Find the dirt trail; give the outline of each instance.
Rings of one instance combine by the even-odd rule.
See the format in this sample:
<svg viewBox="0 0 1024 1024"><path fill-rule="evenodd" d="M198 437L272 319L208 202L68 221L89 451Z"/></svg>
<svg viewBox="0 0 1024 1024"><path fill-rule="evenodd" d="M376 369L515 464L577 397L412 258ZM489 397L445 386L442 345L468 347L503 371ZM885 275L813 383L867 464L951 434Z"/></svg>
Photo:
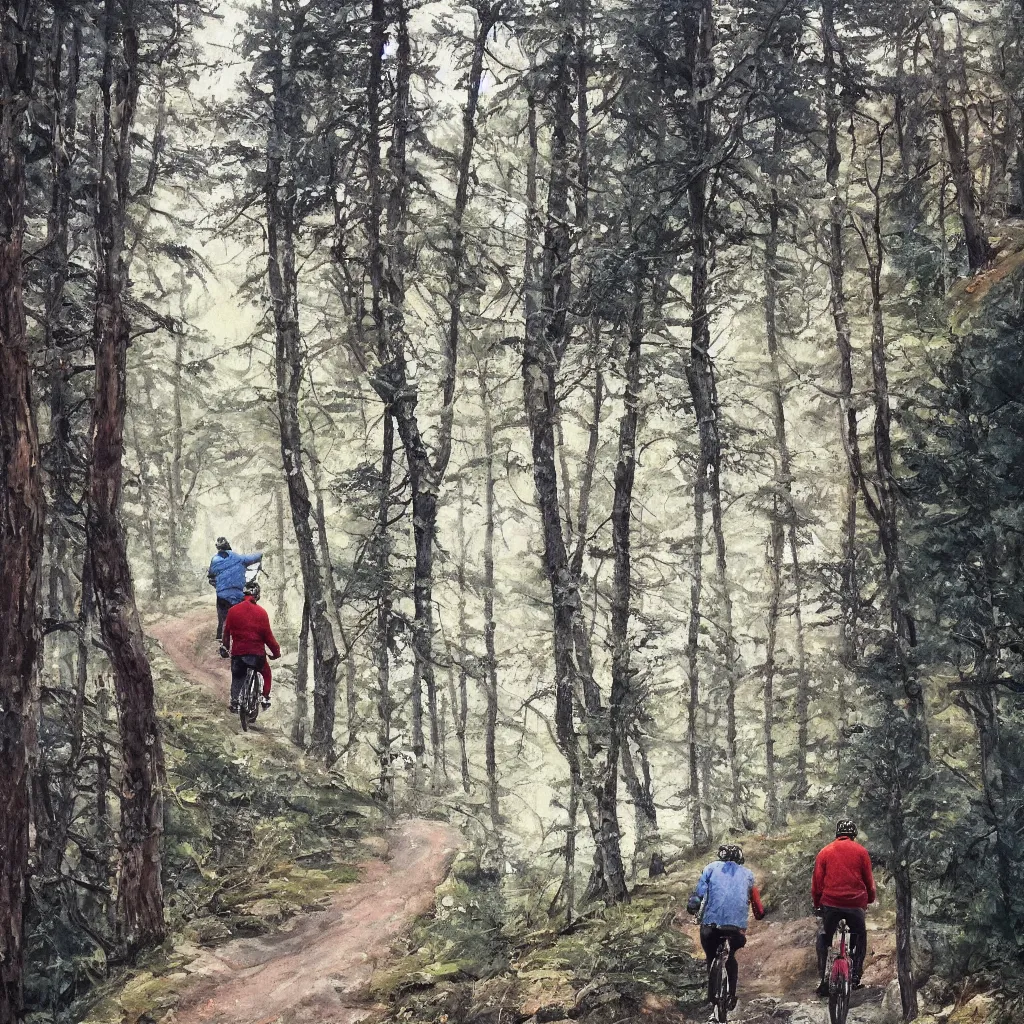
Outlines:
<svg viewBox="0 0 1024 1024"><path fill-rule="evenodd" d="M400 822L390 833L386 858L365 863L361 880L338 893L326 910L295 916L278 932L257 938L240 939L201 953L186 968L185 992L175 1011L165 1019L168 1024L350 1024L370 1012L363 993L377 963L388 957L392 941L432 905L435 888L442 882L460 845L457 831L444 823L415 819ZM173 620L165 620L148 627L181 672L226 702L230 682L213 638L215 622L208 611L197 611Z"/></svg>
<svg viewBox="0 0 1024 1024"><path fill-rule="evenodd" d="M227 703L230 696L230 662L218 655L219 644L214 638L216 630L216 614L211 608L196 609L174 619L164 619L146 626L147 633L158 640L165 651L181 672L189 679L199 684L213 696Z"/></svg>
<svg viewBox="0 0 1024 1024"><path fill-rule="evenodd" d="M186 969L197 978L167 1024L190 1024L351 1024L370 1012L363 992L377 964L388 956L391 942L408 927L414 917L427 911L457 849L459 836L448 826L438 822L411 820L398 825L389 862L370 861L361 880L340 893L325 912L297 916L280 932L259 938L238 940L204 953Z"/></svg>

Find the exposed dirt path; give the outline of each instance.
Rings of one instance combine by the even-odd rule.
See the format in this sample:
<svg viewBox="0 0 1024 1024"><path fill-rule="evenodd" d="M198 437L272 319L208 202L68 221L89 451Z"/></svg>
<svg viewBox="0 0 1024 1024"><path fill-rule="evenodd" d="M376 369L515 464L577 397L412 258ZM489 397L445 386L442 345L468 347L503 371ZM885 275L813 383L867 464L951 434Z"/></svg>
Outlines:
<svg viewBox="0 0 1024 1024"><path fill-rule="evenodd" d="M185 969L184 996L165 1022L178 1024L352 1024L370 1012L363 993L377 963L388 957L392 943L418 915L428 911L460 845L459 832L442 822L414 819L401 822L390 832L387 855L364 864L361 880L342 889L324 911L297 915L278 932L257 938L238 939L211 950L204 950ZM227 703L230 677L214 640L215 620L208 610L197 610L147 627L184 675Z"/></svg>
<svg viewBox="0 0 1024 1024"><path fill-rule="evenodd" d="M190 1024L351 1024L370 1012L363 993L377 963L388 956L391 944L417 916L430 908L435 889L445 877L458 845L458 833L443 823L411 819L398 825L389 862L370 861L361 881L342 890L325 912L297 916L280 932L259 938L238 940L204 953L186 969L196 978L167 1024Z"/></svg>
<svg viewBox="0 0 1024 1024"><path fill-rule="evenodd" d="M200 685L212 695L227 704L230 697L230 662L218 655L219 643L214 639L216 630L216 614L211 604L210 608L196 609L176 618L161 620L146 626L146 631L157 640L174 663L187 678Z"/></svg>

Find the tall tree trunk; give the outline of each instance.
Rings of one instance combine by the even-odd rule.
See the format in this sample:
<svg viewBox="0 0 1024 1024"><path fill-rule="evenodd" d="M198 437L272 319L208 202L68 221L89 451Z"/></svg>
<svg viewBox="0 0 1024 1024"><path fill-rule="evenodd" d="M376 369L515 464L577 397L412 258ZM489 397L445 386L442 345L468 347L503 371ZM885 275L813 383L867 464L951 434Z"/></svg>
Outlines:
<svg viewBox="0 0 1024 1024"><path fill-rule="evenodd" d="M496 740L498 709L498 670L496 650L494 537L495 539L495 441L491 405L492 397L487 377L487 362L478 363L478 378L483 416L483 438L485 459L484 510L485 535L483 555L484 571L483 588L485 659L482 683L486 704L484 722L485 764L491 825L496 835L500 833L500 812L497 777Z"/></svg>
<svg viewBox="0 0 1024 1024"><path fill-rule="evenodd" d="M413 748L421 760L426 748L422 720L422 689L426 690L432 749L438 746L437 692L433 656L433 563L439 494L450 459L465 270L466 249L463 222L469 199L472 159L477 133L477 113L487 37L498 18L502 3L480 2L476 6L478 16L463 112L463 136L457 168L456 195L452 218L452 254L448 276L449 319L443 352L442 405L435 456L432 460L420 430L416 409L419 388L407 375L404 274L407 257L402 239L408 213L407 151L411 116L411 78L412 56L409 28L409 8L405 0L396 3L396 52L391 144L388 153L391 186L386 209L387 245L380 244L381 212L379 114L381 62L376 48L383 38L386 16L383 0L374 0L371 10L370 105L370 143L368 147L371 185L369 255L374 317L382 347L381 365L374 383L383 402L391 407L407 459L412 497L415 551L413 644L415 653L412 688Z"/></svg>
<svg viewBox="0 0 1024 1024"><path fill-rule="evenodd" d="M125 0L105 0L103 29L105 46L101 82L102 111L101 160L96 206L96 298L94 328L95 376L86 521L87 542L100 629L112 666L117 703L122 759L120 798L120 851L117 906L119 934L130 956L162 940L165 933L161 876L164 765L151 670L148 662L120 514L126 405L126 360L131 331L125 306L130 288L124 246L130 190L133 125L139 87L138 28L133 7Z"/></svg>
<svg viewBox="0 0 1024 1024"><path fill-rule="evenodd" d="M286 537L283 492L282 486L276 486L274 492L275 519L277 544L276 548L277 564L274 571L276 576L275 601L275 618L280 623L287 622L287 566L285 554Z"/></svg>
<svg viewBox="0 0 1024 1024"><path fill-rule="evenodd" d="M465 504L464 481L460 475L457 482L458 504L457 536L459 547L459 556L456 571L459 643L458 684L457 693L453 681L451 685L451 705L460 752L460 772L464 792L470 793L471 785L466 736L468 713L468 672L466 664L468 653L467 596L468 588L466 567L468 555L465 522Z"/></svg>
<svg viewBox="0 0 1024 1024"><path fill-rule="evenodd" d="M609 899L620 903L629 899L622 862L614 787L606 773L618 776L618 707L611 708L606 761L600 771L594 762L598 754L595 729L602 728L595 719L588 727L588 748L583 750L575 723L576 683L584 693L581 713L591 720L604 715L593 679L588 636L580 617L579 579L573 575L561 522L555 434L557 415L556 377L569 337L567 319L572 283L568 216L570 171L567 143L572 130L572 98L570 66L574 43L566 30L554 56L551 89L553 114L548 203L543 252L539 267L536 255L536 105L530 100L530 166L527 190L529 218L526 262L526 328L522 364L525 409L531 436L534 482L543 531L544 568L551 592L555 673L555 736L580 792L595 844L595 876Z"/></svg>
<svg viewBox="0 0 1024 1024"><path fill-rule="evenodd" d="M859 644L860 589L857 562L858 495L862 473L856 408L853 399L852 339L845 289L846 255L844 235L847 218L845 206L840 194L841 153L839 147L840 105L837 93L840 79L838 61L840 46L835 24L835 0L822 0L822 44L824 59L826 130L826 177L830 198L828 231L825 242L830 282L830 309L834 324L839 364L839 427L848 469L844 499L844 524L840 579L841 634L838 660L846 673L853 672L858 656ZM840 746L845 742L845 678L839 685ZM803 757L803 770L806 777L806 752L805 748L797 754ZM791 796L801 800L806 794L795 790Z"/></svg>
<svg viewBox="0 0 1024 1024"><path fill-rule="evenodd" d="M653 805L639 782L631 756L628 733L636 713L636 696L632 683L637 670L632 667L632 653L629 632L632 590L632 501L635 478L641 392L641 364L644 329L644 294L643 263L639 261L634 274L632 303L628 324L628 346L625 364L624 406L619 428L618 459L614 474L614 489L611 519L614 566L611 606L612 680L610 728L613 732L613 742L621 747L609 753L609 764L616 764L620 756L628 790L634 802L637 831L635 860L639 861L650 853ZM605 781L607 805L616 802L617 770ZM654 818L653 831L656 840L658 826Z"/></svg>
<svg viewBox="0 0 1024 1024"><path fill-rule="evenodd" d="M691 336L687 376L698 429L699 444L694 487L694 546L692 556L691 599L686 651L690 687L688 711L689 786L694 847L706 850L710 840L701 815L699 792L699 759L697 716L700 699L698 650L703 582L702 570L705 514L710 504L717 541L720 506L719 474L721 450L714 369L710 354L709 292L712 243L708 200L709 172L702 168L692 176L688 189L692 244L691 287ZM689 64L695 68L694 93L712 76L713 19L710 3L702 0L699 13L688 35ZM697 144L700 153L710 153L711 141L710 99L695 99ZM731 700L728 726L731 766L735 761L735 706ZM734 775L733 797L737 795Z"/></svg>
<svg viewBox="0 0 1024 1024"><path fill-rule="evenodd" d="M393 802L392 746L394 742L392 723L395 702L391 694L389 653L391 640L393 601L393 589L390 560L390 520L391 494L394 460L394 426L390 407L386 407L384 415L378 515L375 534L377 585L377 611L374 643L377 679L377 711L378 715L377 752L380 764L377 793L379 799L389 805Z"/></svg>
<svg viewBox="0 0 1024 1024"><path fill-rule="evenodd" d="M308 599L304 598L298 639L295 681L295 695L296 701L291 733L291 740L294 745L305 749L307 736L308 695L310 611Z"/></svg>
<svg viewBox="0 0 1024 1024"><path fill-rule="evenodd" d="M30 810L29 750L32 745L33 690L41 654L41 625L39 616L44 507L39 465L39 446L31 386L22 275L26 193L23 131L33 86L32 47L37 29L32 3L25 0L0 7L0 381L0 569L0 773L5 791L0 806L0 1022L20 1021L23 1007L24 929L28 893Z"/></svg>
<svg viewBox="0 0 1024 1024"><path fill-rule="evenodd" d="M766 775L765 791L768 828L775 831L784 823L776 770L774 720L776 653L782 596L785 532L784 521L790 525L794 576L799 581L799 565L796 547L796 517L792 497L792 466L788 442L784 395L779 364L778 310L780 201L774 181L769 206L769 229L765 252L765 318L767 346L769 355L772 416L776 447L776 463L770 529L769 573L771 584L770 590L763 704ZM798 680L797 707L797 770L792 792L803 796L807 790L806 754L808 743L809 704L806 681L802 672ZM783 151L782 123L776 119L772 153L777 159ZM796 598L798 616L800 596L798 591Z"/></svg>
<svg viewBox="0 0 1024 1024"><path fill-rule="evenodd" d="M941 11L935 7L928 24L928 36L934 63L934 80L937 93L939 122L942 130L951 177L955 185L971 273L977 273L985 269L991 259L992 254L978 207L968 149L969 132L964 111L954 111L950 87L951 70L948 65Z"/></svg>
<svg viewBox="0 0 1024 1024"><path fill-rule="evenodd" d="M335 760L334 728L339 656L330 619L323 572L311 524L313 509L304 469L303 433L300 418L300 391L305 368L305 354L300 333L295 252L297 226L295 205L297 197L293 171L295 158L297 105L293 42L285 40L285 20L279 0L273 0L271 7L272 41L268 55L272 63L272 114L267 147L266 204L267 226L268 276L275 327L275 356L281 449L299 555L305 597L308 602L314 653L314 708L309 750L311 755L330 764Z"/></svg>

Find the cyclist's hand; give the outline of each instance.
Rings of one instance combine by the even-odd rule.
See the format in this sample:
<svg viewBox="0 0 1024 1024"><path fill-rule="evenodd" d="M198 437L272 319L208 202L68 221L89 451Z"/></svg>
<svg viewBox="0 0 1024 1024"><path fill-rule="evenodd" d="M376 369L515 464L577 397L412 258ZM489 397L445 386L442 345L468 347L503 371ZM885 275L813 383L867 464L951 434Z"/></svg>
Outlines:
<svg viewBox="0 0 1024 1024"><path fill-rule="evenodd" d="M228 658L230 655L228 649L222 644L219 649L219 653L221 658Z"/></svg>
<svg viewBox="0 0 1024 1024"><path fill-rule="evenodd" d="M280 659L281 655L279 654L275 655L273 654L268 655L270 661L271 660L276 660Z"/></svg>
<svg viewBox="0 0 1024 1024"><path fill-rule="evenodd" d="M697 914L699 912L702 900L696 896L692 896L687 903L687 912L693 915Z"/></svg>
<svg viewBox="0 0 1024 1024"><path fill-rule="evenodd" d="M819 918L823 916L823 910L820 906L814 908L814 916L819 917Z"/></svg>
<svg viewBox="0 0 1024 1024"><path fill-rule="evenodd" d="M768 911L764 910L759 912L755 910L753 912L755 919L759 921L764 919Z"/></svg>

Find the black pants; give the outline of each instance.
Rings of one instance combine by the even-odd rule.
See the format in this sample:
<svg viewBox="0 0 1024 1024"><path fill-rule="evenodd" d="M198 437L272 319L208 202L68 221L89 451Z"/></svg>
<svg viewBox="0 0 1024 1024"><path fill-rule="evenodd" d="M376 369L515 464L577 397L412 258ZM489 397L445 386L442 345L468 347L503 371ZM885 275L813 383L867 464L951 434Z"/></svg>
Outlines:
<svg viewBox="0 0 1024 1024"><path fill-rule="evenodd" d="M866 954L867 935L866 930L866 912L859 908L838 908L822 906L822 928L817 937L817 952L819 975L824 981L828 952L841 919L845 919L850 930L850 946L851 972L853 981L860 981Z"/></svg>
<svg viewBox="0 0 1024 1024"><path fill-rule="evenodd" d="M238 703L247 673L250 668L260 669L264 660L261 656L247 655L233 655L231 659L231 671L232 675L231 698L232 703Z"/></svg>
<svg viewBox="0 0 1024 1024"><path fill-rule="evenodd" d="M717 953L719 943L724 938L728 938L730 943L730 954L726 965L731 995L736 996L738 977L738 965L735 958L736 952L746 944L747 938L743 932L735 928L722 928L712 925L702 925L700 931L700 941L706 956L708 975L708 1002L714 1001L711 983L711 967Z"/></svg>
<svg viewBox="0 0 1024 1024"><path fill-rule="evenodd" d="M216 604L218 616L217 639L222 639L225 620L229 609L236 603L226 598L217 597Z"/></svg>

